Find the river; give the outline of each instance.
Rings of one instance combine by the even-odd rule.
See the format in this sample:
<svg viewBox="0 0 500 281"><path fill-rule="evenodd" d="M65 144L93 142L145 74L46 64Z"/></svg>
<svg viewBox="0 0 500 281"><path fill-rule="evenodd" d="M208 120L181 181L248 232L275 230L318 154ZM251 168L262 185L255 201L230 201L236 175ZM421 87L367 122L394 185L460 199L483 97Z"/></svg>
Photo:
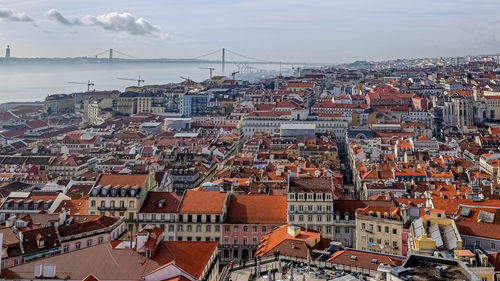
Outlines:
<svg viewBox="0 0 500 281"><path fill-rule="evenodd" d="M73 64L67 63L20 63L16 64L0 64L0 103L11 102L41 101L48 95L62 93L82 92L87 90L87 85L71 84L67 82L85 82L90 81L95 84L95 90L124 90L127 86L138 85L133 81L118 80L117 77L138 79L139 75L144 80L146 85L157 84L163 84L182 81L181 76L189 78L195 81L201 81L209 78L209 70L199 67L212 67L216 68L213 75L221 75L221 69L220 64L200 63L116 63L112 65L93 63L77 63ZM270 65L260 64L255 66L256 70L246 71L253 73L237 74L237 78L243 78L253 80L264 76L275 75L279 74L279 65ZM238 66L229 62L226 66L226 76L230 76L232 71L238 71ZM288 68L283 67L284 72L292 73L289 65Z"/></svg>

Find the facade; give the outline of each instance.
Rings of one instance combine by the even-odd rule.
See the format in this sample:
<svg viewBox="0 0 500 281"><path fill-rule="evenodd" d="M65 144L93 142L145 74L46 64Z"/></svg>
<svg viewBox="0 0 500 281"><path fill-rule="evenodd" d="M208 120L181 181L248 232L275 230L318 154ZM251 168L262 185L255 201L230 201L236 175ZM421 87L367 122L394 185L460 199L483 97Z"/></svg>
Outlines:
<svg viewBox="0 0 500 281"><path fill-rule="evenodd" d="M256 251L258 243L265 234L277 227L286 224L287 200L287 196L251 195L238 194L230 196L228 209L226 219L222 225L220 243L222 254L222 260L229 261L234 261L251 259Z"/></svg>
<svg viewBox="0 0 500 281"><path fill-rule="evenodd" d="M75 111L74 96L69 94L60 94L56 95L51 95L46 97L44 104L43 112L48 115L53 114L60 114L71 113Z"/></svg>
<svg viewBox="0 0 500 281"><path fill-rule="evenodd" d="M203 93L189 93L183 95L182 113L183 117L189 118L190 117L196 115L204 114L207 112L209 97L207 94Z"/></svg>
<svg viewBox="0 0 500 281"><path fill-rule="evenodd" d="M176 240L176 224L177 212L182 196L181 194L173 192L149 192L144 201L138 214L138 224L140 228L144 228L152 226L157 227L163 230L165 240L171 241Z"/></svg>
<svg viewBox="0 0 500 281"><path fill-rule="evenodd" d="M220 241L220 227L224 220L227 213L227 207L229 199L229 194L217 191L191 190L186 190L181 201L178 211L177 220L177 227L176 232L178 241Z"/></svg>
<svg viewBox="0 0 500 281"><path fill-rule="evenodd" d="M318 178L296 177L291 176L289 179L287 194L288 198L287 201L288 205L287 218L288 223L304 227L318 231L323 234L326 239L333 239L333 231L332 227L333 217L333 195L334 189L331 177Z"/></svg>
<svg viewBox="0 0 500 281"><path fill-rule="evenodd" d="M98 215L125 217L126 227L129 233L128 237L138 230L138 212L148 192L156 190L157 186L153 172L146 174L101 174L92 188L89 194L87 202L87 213L91 215Z"/></svg>
<svg viewBox="0 0 500 281"><path fill-rule="evenodd" d="M401 216L399 207L391 207L370 206L358 210L356 214L356 249L359 249L373 252L397 255L402 255L402 249L403 221L403 217Z"/></svg>

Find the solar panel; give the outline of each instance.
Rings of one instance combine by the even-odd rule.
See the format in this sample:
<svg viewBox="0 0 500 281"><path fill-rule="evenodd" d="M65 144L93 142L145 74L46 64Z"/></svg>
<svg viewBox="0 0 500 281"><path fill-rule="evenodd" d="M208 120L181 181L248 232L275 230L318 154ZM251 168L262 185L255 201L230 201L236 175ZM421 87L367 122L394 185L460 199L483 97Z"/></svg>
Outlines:
<svg viewBox="0 0 500 281"><path fill-rule="evenodd" d="M413 222L414 233L416 237L420 237L422 236L423 224L422 220L419 218Z"/></svg>
<svg viewBox="0 0 500 281"><path fill-rule="evenodd" d="M464 217L468 217L470 214L471 209L468 207L463 207L461 211L461 212L460 216Z"/></svg>
<svg viewBox="0 0 500 281"><path fill-rule="evenodd" d="M493 213L488 212L481 210L478 215L478 222L485 222L492 223L494 220L495 214Z"/></svg>
<svg viewBox="0 0 500 281"><path fill-rule="evenodd" d="M439 228L437 224L434 224L430 226L428 230L432 239L436 242L436 247L439 248L443 246L444 245L443 242Z"/></svg>

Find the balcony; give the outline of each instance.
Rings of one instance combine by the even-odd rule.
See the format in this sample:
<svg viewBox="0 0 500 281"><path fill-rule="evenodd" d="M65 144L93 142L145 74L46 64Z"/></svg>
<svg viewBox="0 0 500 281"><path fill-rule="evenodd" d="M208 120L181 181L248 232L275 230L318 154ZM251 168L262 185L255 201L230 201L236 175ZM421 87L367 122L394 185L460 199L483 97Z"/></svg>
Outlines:
<svg viewBox="0 0 500 281"><path fill-rule="evenodd" d="M105 206L101 206L97 208L99 209L97 210L102 211L126 211L127 209L127 207L117 207Z"/></svg>

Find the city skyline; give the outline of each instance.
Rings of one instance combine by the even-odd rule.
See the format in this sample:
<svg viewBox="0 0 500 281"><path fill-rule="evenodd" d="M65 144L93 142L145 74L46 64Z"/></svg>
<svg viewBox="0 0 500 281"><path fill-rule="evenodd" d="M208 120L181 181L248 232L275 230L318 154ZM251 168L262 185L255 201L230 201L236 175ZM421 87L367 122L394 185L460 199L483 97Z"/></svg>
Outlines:
<svg viewBox="0 0 500 281"><path fill-rule="evenodd" d="M402 58L452 56L462 56L472 54L496 54L500 48L500 21L494 12L500 5L494 1L482 1L471 3L464 1L441 1L437 3L430 1L421 1L418 6L408 2L387 1L375 3L364 1L325 3L321 2L304 4L298 1L239 1L227 3L223 1L212 1L209 5L199 1L178 2L150 1L145 3L136 1L109 1L102 3L95 1L76 2L70 1L37 1L29 0L12 2L0 0L0 25L5 27L0 30L0 47L3 51L7 45L11 45L13 57L66 57L91 56L105 49L114 48L141 58L182 58L193 57L223 47L233 49L245 54L269 60L320 62L348 62L358 60L380 60ZM37 43L33 49L33 42Z"/></svg>

